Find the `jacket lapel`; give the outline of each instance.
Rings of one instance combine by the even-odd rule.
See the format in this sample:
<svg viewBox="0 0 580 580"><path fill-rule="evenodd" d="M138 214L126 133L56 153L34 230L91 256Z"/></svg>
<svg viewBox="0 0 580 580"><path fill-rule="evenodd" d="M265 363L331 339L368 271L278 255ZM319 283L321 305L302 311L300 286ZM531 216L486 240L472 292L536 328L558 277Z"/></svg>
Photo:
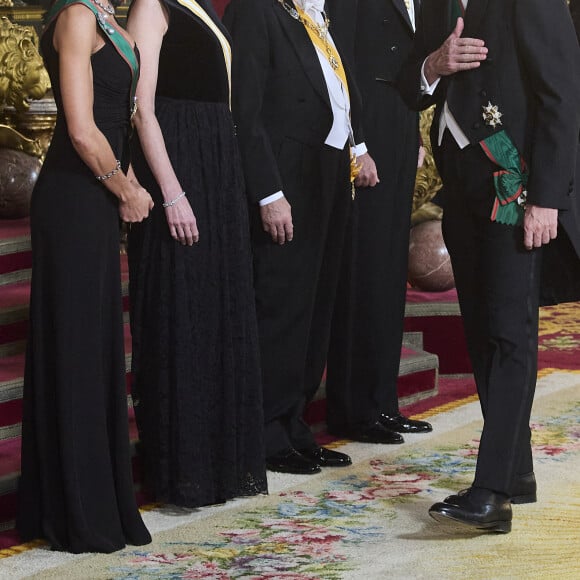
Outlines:
<svg viewBox="0 0 580 580"><path fill-rule="evenodd" d="M295 19L281 6L277 0L273 0L275 5L275 12L280 22L281 26L288 38L292 46L310 81L325 103L331 108L330 98L316 49L312 43L303 25L300 21ZM291 0L284 0L288 6L294 6Z"/></svg>
<svg viewBox="0 0 580 580"><path fill-rule="evenodd" d="M411 32L414 32L408 11L404 0L391 0L395 8L401 15L404 20L407 24ZM417 15L417 10L416 13Z"/></svg>

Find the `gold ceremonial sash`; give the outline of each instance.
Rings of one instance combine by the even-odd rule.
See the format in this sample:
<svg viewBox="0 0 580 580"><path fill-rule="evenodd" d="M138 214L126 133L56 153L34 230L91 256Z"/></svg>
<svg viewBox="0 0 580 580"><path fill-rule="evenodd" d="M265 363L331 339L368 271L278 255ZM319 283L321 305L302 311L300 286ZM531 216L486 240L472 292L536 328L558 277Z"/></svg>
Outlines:
<svg viewBox="0 0 580 580"><path fill-rule="evenodd" d="M331 41L327 38L328 30L315 23L314 20L299 7L295 4L295 8L299 16L300 20L303 24L309 37L316 48L318 48L325 57L342 84L350 101L349 89L345 71L340 55Z"/></svg>
<svg viewBox="0 0 580 580"><path fill-rule="evenodd" d="M315 47L321 51L340 81L350 102L350 95L345 70L338 52L327 36L329 28L320 26L298 6L295 4L293 9L285 3L285 0L278 0L281 5L288 14L302 23L311 41ZM354 201L356 192L354 182L361 169L354 152L354 139L351 128L349 137L351 142L350 153L350 174L352 197Z"/></svg>
<svg viewBox="0 0 580 580"><path fill-rule="evenodd" d="M228 78L229 94L229 104L231 110L231 59L232 61L231 47L227 39L212 19L195 0L177 0L177 2L202 20L210 29L215 35L220 43L223 53Z"/></svg>

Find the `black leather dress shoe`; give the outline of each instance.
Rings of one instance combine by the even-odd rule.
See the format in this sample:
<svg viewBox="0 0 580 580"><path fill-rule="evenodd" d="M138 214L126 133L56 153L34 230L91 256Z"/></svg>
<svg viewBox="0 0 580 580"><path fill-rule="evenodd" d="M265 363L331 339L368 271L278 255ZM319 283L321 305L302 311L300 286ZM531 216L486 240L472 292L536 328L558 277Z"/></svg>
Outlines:
<svg viewBox="0 0 580 580"><path fill-rule="evenodd" d="M343 437L356 441L367 443L390 444L400 444L404 443L403 437L398 433L386 427L381 422L377 421L373 424L365 427L329 429L329 433L336 436Z"/></svg>
<svg viewBox="0 0 580 580"><path fill-rule="evenodd" d="M301 474L315 474L321 471L320 466L314 461L304 456L294 449L290 448L266 458L266 468L271 471L286 473Z"/></svg>
<svg viewBox="0 0 580 580"><path fill-rule="evenodd" d="M327 448L315 446L315 447L303 449L299 449L298 452L305 457L322 467L341 467L351 465L353 460L346 454L328 449Z"/></svg>
<svg viewBox="0 0 580 580"><path fill-rule="evenodd" d="M430 423L424 421L414 420L406 417L399 413L395 415L389 415L382 413L379 418L380 423L387 428L398 433L424 433L432 431L432 427Z"/></svg>
<svg viewBox="0 0 580 580"><path fill-rule="evenodd" d="M456 495L450 496L445 501L434 504L429 510L431 517L450 528L463 531L507 533L511 531L512 510L510 500L506 495L496 493L490 490L472 487Z"/></svg>
<svg viewBox="0 0 580 580"><path fill-rule="evenodd" d="M537 500L537 495L536 491L537 487L534 473L530 471L530 473L519 476L514 485L513 493L510 499L512 504L518 504L535 503ZM464 496L471 488L467 488L460 491L456 494L448 496L443 502L450 503L456 502L458 497Z"/></svg>

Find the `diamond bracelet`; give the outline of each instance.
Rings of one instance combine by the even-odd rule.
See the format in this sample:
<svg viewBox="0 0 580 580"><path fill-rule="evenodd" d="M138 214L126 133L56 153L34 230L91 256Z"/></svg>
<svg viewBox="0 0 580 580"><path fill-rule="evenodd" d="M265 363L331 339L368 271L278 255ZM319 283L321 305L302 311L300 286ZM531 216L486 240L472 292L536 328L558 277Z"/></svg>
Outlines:
<svg viewBox="0 0 580 580"><path fill-rule="evenodd" d="M185 191L182 191L176 198L172 200L167 202L163 202L162 205L165 208L171 207L177 203L180 199L186 195Z"/></svg>
<svg viewBox="0 0 580 580"><path fill-rule="evenodd" d="M99 181L103 181L107 180L115 175L119 172L121 168L121 164L120 160L116 160L116 165L114 169L113 169L109 172L103 175L96 175L95 178Z"/></svg>

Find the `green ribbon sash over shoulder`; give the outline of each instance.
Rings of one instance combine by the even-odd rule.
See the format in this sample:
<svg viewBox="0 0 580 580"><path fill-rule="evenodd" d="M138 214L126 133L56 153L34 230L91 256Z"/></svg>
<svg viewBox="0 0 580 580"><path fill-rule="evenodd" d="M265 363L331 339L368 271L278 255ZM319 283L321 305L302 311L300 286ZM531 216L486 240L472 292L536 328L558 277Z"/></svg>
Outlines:
<svg viewBox="0 0 580 580"><path fill-rule="evenodd" d="M493 173L496 196L490 220L507 225L521 225L523 222L528 174L526 165L508 134L503 130L481 141L480 145L488 158L502 169Z"/></svg>
<svg viewBox="0 0 580 580"><path fill-rule="evenodd" d="M129 42L113 25L108 23L104 17L90 0L57 0L45 14L44 25L44 30L46 30L64 8L74 4L83 4L94 13L98 24L101 29L111 42L121 57L126 61L130 68L132 76L132 81L129 106L132 112L135 108L135 95L137 84L139 77L139 65L134 47Z"/></svg>

